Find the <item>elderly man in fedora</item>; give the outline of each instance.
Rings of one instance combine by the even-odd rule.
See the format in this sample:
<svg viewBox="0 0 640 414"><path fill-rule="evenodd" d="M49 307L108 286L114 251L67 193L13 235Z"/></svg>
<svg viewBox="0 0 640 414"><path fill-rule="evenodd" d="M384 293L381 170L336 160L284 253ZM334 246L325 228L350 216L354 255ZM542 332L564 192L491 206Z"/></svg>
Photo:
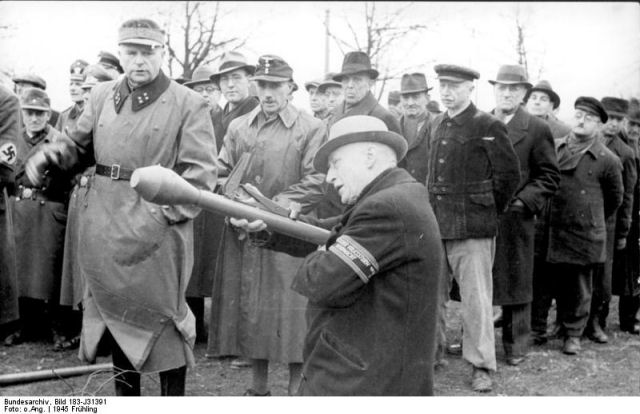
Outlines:
<svg viewBox="0 0 640 414"><path fill-rule="evenodd" d="M543 119L548 123L554 139L565 137L570 132L571 128L558 119L555 114L559 107L561 101L559 95L553 90L548 80L540 80L537 84L528 90L524 100L528 112L535 116Z"/></svg>
<svg viewBox="0 0 640 414"><path fill-rule="evenodd" d="M294 394L301 378L303 340L306 329L304 313L306 298L289 289L301 260L288 255L259 248L237 233L235 226L229 225L224 230L222 247L216 271L216 287L213 292L208 353L213 356L236 355L250 359L252 363L252 384L245 394L251 396L269 395L268 373L269 364L275 362L289 364L289 393ZM323 197L322 184L324 177L315 170L312 163L313 156L324 140L325 130L323 122L295 108L288 100L293 88L293 69L280 56L264 55L259 58L255 74L251 79L256 82L260 105L247 114L232 121L226 134L219 158L222 165L235 170L231 174L239 174L241 183L249 183L281 208L293 208L292 203L298 204L303 213L310 211Z"/></svg>
<svg viewBox="0 0 640 414"><path fill-rule="evenodd" d="M447 64L438 64L434 68L438 76L441 100L447 111L435 118L429 127L429 166L427 181L429 195L440 229L449 268L460 289L462 308L463 332L462 356L472 365L472 389L478 392L489 392L493 386L489 372L496 370L496 364L492 306L492 268L495 249L495 239L498 229L498 217L505 212L520 181L520 174L518 158L509 139L505 125L492 115L479 111L471 101L471 94L474 89L474 80L480 76L477 71L462 66Z"/></svg>
<svg viewBox="0 0 640 414"><path fill-rule="evenodd" d="M344 95L344 99L343 103L335 108L329 120L329 127L334 123L345 117L355 115L369 115L381 119L387 126L390 131L400 133L400 127L397 118L391 113L380 105L372 94L370 90L373 86L379 74L377 70L372 68L369 56L365 52L353 51L346 54L343 61L342 67L342 71L334 76L333 80L343 83L342 84Z"/></svg>
<svg viewBox="0 0 640 414"><path fill-rule="evenodd" d="M329 111L333 111L337 106L341 105L344 99L344 95L341 83L333 80L333 76L335 76L335 73L330 72L326 74L326 75L324 80L318 84L318 93L324 93L327 97L327 106Z"/></svg>
<svg viewBox="0 0 640 414"><path fill-rule="evenodd" d="M434 117L427 110L427 104L429 101L429 92L432 88L428 87L425 75L421 73L403 74L401 81L400 98L403 109L403 115L400 116L399 121L401 129L401 133L407 141L408 145L408 151L406 156L398 165L404 168L420 183L425 183L428 168L427 164L427 152L428 140L427 135L428 125Z"/></svg>
<svg viewBox="0 0 640 414"><path fill-rule="evenodd" d="M301 215L300 219L332 229L331 237L323 248L276 234L270 234L265 247L300 255L308 254L297 272L291 288L310 299L307 310L310 326L305 339L303 377L299 394L314 396L433 395L433 367L439 283L444 260L437 223L423 185L397 166L397 162L405 156L408 145L403 137L388 130L381 120L367 115L356 115L337 121L331 129L329 139L316 153L314 163L317 170L326 173L326 181L338 190L342 202L350 207L343 215L322 221ZM250 231L266 229L264 223L233 219L237 224Z"/></svg>
<svg viewBox="0 0 640 414"><path fill-rule="evenodd" d="M94 363L101 341L108 341L117 375L115 389L117 395L140 395L140 373L159 373L161 395L185 395L186 367L194 365L195 319L184 298L193 262L193 218L200 212L196 206L162 206L144 201L128 184L134 169L151 165L160 165L174 170L196 187L208 191L213 190L216 178L215 156L216 152L207 102L200 95L170 80L161 69L165 55L165 33L156 22L145 17L124 21L118 31L119 56L126 75L117 80L96 85L91 92L91 97L76 126L61 143L47 145L27 160L26 171L31 182L37 185L42 181L42 172L54 164L73 171L86 166L90 160L95 160L95 171L80 220L79 266L86 283L81 341L79 355L82 360Z"/></svg>
<svg viewBox="0 0 640 414"><path fill-rule="evenodd" d="M594 271L593 288L589 318L584 334L595 343L608 343L608 337L604 331L608 314L612 291L612 271L616 253L625 249L628 235L631 229L634 194L638 180L635 151L626 143L622 130L623 121L628 110L628 101L614 97L603 97L601 103L607 113L608 118L601 131L600 139L603 144L615 155L620 159L623 167L622 176L624 189L623 200L615 215L609 218L607 222L607 257L604 263L598 265Z"/></svg>
<svg viewBox="0 0 640 414"><path fill-rule="evenodd" d="M549 202L549 212L545 217L543 236L546 249L543 253L547 272L554 283L558 317L564 342L562 350L565 354L574 355L581 351L580 338L584 333L589 318L593 272L595 268L606 260L606 223L615 213L623 200L622 162L601 142L599 130L607 120L608 116L603 106L597 99L590 97L580 97L576 100L572 132L566 137L556 141L556 150L561 176L559 188ZM539 314L541 322L545 315Z"/></svg>
<svg viewBox="0 0 640 414"><path fill-rule="evenodd" d="M545 122L529 114L523 107L523 100L528 90L532 85L528 82L526 72L521 65L503 65L499 69L495 80L488 80L493 86L496 105L492 113L506 124L509 138L519 159L521 181L515 193L509 202L506 212L499 217L496 241L496 254L493 267L493 306L502 306L502 340L507 363L512 366L519 365L525 358L528 346L531 322L531 304L533 293L533 273L535 218L541 212L547 201L556 191L560 178L551 131Z"/></svg>
<svg viewBox="0 0 640 414"><path fill-rule="evenodd" d="M305 88L309 96L309 102L311 110L316 118L323 120L327 118L330 114L327 101L327 96L324 92L320 92L318 87L324 81L321 79L317 79L311 81L305 82Z"/></svg>

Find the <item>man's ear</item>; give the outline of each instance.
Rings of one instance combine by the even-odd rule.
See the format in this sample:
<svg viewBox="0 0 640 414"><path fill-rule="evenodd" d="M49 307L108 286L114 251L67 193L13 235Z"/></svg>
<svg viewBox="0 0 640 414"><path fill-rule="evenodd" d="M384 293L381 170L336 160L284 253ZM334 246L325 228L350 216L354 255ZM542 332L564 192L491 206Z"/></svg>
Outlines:
<svg viewBox="0 0 640 414"><path fill-rule="evenodd" d="M50 109L48 112L47 110L46 120L47 118L47 124L50 119L52 115L52 111Z"/></svg>
<svg viewBox="0 0 640 414"><path fill-rule="evenodd" d="M377 151L379 150L374 145L370 145L369 147L368 145L365 155L366 155L365 160L365 165L367 169L371 169L374 165L378 157Z"/></svg>

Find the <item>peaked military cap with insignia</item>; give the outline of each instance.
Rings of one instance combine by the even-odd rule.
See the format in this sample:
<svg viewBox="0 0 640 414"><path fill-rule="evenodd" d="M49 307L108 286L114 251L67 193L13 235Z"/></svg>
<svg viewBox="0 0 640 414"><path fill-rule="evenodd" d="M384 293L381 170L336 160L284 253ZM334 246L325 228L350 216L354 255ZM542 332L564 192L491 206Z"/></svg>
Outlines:
<svg viewBox="0 0 640 414"><path fill-rule="evenodd" d="M163 47L165 42L165 33L155 21L145 18L138 18L125 21L120 27L118 35L118 44L131 44L147 46L152 48Z"/></svg>
<svg viewBox="0 0 640 414"><path fill-rule="evenodd" d="M473 81L475 79L480 79L480 74L476 70L462 66L458 65L450 64L439 64L434 66L434 70L437 74L439 80L447 80L455 82Z"/></svg>
<svg viewBox="0 0 640 414"><path fill-rule="evenodd" d="M85 70L89 63L81 59L78 59L71 64L70 69L70 80L73 81L80 81L80 82L84 81L85 75Z"/></svg>
<svg viewBox="0 0 640 414"><path fill-rule="evenodd" d="M22 109L30 109L40 111L49 111L51 108L50 104L50 100L47 94L44 90L35 87L31 87L23 90L20 97L20 105Z"/></svg>
<svg viewBox="0 0 640 414"><path fill-rule="evenodd" d="M293 70L284 59L275 55L263 55L258 60L258 64L256 67L255 75L251 78L256 81L260 80L268 82L280 82L293 81Z"/></svg>

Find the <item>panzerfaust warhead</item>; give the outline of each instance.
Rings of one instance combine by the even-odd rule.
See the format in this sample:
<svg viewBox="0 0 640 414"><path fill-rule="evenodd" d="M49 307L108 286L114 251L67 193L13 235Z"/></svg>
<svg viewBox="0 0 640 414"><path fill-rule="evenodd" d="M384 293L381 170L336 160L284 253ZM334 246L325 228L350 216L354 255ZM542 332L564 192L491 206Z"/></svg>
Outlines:
<svg viewBox="0 0 640 414"><path fill-rule="evenodd" d="M270 230L302 240L324 246L329 237L330 231L304 223L244 204L210 192L201 190L194 187L172 170L159 166L150 166L136 169L133 173L130 182L131 187L135 190L146 200L153 203L163 205L179 205L192 204L212 212L236 218L250 220L263 220Z"/></svg>

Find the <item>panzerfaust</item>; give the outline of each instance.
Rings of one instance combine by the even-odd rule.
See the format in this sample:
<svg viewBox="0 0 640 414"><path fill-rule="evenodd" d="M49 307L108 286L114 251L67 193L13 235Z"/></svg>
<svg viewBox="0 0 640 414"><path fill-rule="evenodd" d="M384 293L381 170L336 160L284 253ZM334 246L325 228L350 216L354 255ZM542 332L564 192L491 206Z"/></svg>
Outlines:
<svg viewBox="0 0 640 414"><path fill-rule="evenodd" d="M192 204L215 213L240 219L255 220L263 220L270 230L302 240L324 246L331 233L327 230L272 213L243 203L237 202L211 192L201 190L193 186L172 170L159 166L150 166L136 169L133 173L129 184L146 200L153 203L163 205L185 205Z"/></svg>

